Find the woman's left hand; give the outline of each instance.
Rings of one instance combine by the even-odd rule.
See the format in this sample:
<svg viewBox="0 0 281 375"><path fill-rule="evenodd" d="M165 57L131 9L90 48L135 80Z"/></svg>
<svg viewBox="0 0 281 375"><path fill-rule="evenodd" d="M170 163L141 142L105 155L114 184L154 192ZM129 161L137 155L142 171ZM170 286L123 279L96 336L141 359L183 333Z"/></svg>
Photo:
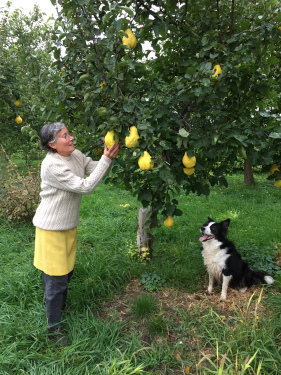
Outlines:
<svg viewBox="0 0 281 375"><path fill-rule="evenodd" d="M120 149L120 142L117 144L113 143L111 147L108 149L105 143L104 139L103 138L104 146L104 150L103 155L104 155L110 159L112 160L116 158L119 153Z"/></svg>

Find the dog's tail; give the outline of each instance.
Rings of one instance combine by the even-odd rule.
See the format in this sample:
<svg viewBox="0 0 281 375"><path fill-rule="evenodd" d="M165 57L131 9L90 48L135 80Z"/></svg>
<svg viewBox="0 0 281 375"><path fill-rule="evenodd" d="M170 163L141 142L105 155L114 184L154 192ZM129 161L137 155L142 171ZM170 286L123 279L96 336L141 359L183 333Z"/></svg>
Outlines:
<svg viewBox="0 0 281 375"><path fill-rule="evenodd" d="M274 277L269 274L263 271L252 271L252 275L254 284L266 283L267 284L273 284L274 282Z"/></svg>

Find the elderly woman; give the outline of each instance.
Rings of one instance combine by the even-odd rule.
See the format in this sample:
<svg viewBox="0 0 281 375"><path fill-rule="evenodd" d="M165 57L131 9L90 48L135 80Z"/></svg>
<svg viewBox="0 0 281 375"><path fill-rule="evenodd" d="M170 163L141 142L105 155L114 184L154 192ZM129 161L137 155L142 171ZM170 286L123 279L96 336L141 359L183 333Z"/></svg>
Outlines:
<svg viewBox="0 0 281 375"><path fill-rule="evenodd" d="M61 313L65 306L68 286L73 272L76 257L77 227L79 220L79 211L82 195L91 194L101 181L109 172L113 159L119 154L119 145L112 145L109 150L104 144L104 151L100 161L94 161L74 148L73 139L65 125L60 122L44 125L39 134L42 148L48 153L41 164L41 201L36 211L33 222L36 228L35 243L34 266L43 272L44 295L46 300L46 311L49 336L55 342L65 343L67 339L61 334Z"/></svg>

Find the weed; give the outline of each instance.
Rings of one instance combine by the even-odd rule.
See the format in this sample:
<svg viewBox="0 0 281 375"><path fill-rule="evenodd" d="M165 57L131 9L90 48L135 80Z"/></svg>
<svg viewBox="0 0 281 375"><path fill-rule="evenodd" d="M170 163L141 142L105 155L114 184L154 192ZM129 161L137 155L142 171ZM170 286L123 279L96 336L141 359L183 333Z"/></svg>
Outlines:
<svg viewBox="0 0 281 375"><path fill-rule="evenodd" d="M126 251L129 255L131 259L136 259L141 261L142 262L147 262L150 260L150 256L149 249L146 247L142 247L140 251L139 248L136 243L132 243L134 242L130 240L127 240L126 243Z"/></svg>
<svg viewBox="0 0 281 375"><path fill-rule="evenodd" d="M131 310L134 316L138 318L141 318L149 316L152 313L157 309L157 304L151 295L146 293L145 294L143 293L132 301L132 305Z"/></svg>
<svg viewBox="0 0 281 375"><path fill-rule="evenodd" d="M165 280L160 278L156 273L154 270L152 273L150 273L146 272L141 275L141 280L139 283L140 286L141 284L144 288L145 289L150 292L154 291L159 290L163 287L166 286Z"/></svg>
<svg viewBox="0 0 281 375"><path fill-rule="evenodd" d="M147 326L150 333L153 334L162 335L166 333L167 331L167 325L162 315L156 315L147 322Z"/></svg>

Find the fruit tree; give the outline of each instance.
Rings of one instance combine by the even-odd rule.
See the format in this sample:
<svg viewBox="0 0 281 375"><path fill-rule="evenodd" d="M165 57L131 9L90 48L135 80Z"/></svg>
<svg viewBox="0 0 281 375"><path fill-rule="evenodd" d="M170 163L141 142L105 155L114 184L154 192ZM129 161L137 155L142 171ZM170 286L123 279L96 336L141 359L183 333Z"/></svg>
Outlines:
<svg viewBox="0 0 281 375"><path fill-rule="evenodd" d="M41 83L51 100L47 107L46 114L50 120L62 120L70 126L81 146L87 151L109 131L113 131L121 139L122 151L114 166L111 181L123 185L137 196L144 209L148 208L150 250L155 229L167 219L181 215L176 197L181 192L186 193L208 194L211 186L218 184L228 185L223 174L239 159L248 161L249 165L258 163L268 168L272 163L280 164L280 68L281 16L279 1L198 0L182 1L169 0L139 1L105 1L81 0L75 1L51 0L61 8L55 26L52 51L57 78L51 83L47 71L41 77ZM136 147L126 147L125 138L131 136L131 127L136 127L137 132ZM141 168L139 161L141 157L145 157L145 164L149 168Z"/></svg>

